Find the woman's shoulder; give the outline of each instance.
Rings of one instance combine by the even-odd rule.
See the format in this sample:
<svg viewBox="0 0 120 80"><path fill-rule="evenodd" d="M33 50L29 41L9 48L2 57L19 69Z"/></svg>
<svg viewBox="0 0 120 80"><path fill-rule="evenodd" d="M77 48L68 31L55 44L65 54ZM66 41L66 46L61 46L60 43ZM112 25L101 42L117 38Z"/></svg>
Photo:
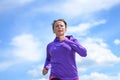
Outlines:
<svg viewBox="0 0 120 80"><path fill-rule="evenodd" d="M70 40L74 40L75 38L74 39L73 35L67 35L64 37L66 37Z"/></svg>
<svg viewBox="0 0 120 80"><path fill-rule="evenodd" d="M50 42L46 45L49 46L50 46L54 44L54 41Z"/></svg>

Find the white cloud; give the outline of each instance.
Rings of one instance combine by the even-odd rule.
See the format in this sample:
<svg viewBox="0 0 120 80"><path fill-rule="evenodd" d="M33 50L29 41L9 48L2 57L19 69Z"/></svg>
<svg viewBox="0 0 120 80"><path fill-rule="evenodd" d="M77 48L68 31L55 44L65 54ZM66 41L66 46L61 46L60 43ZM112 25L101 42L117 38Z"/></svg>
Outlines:
<svg viewBox="0 0 120 80"><path fill-rule="evenodd" d="M83 73L81 72L86 72L87 70L88 69L84 67L84 68L78 65L77 64L78 68L78 72Z"/></svg>
<svg viewBox="0 0 120 80"><path fill-rule="evenodd" d="M40 48L41 48L41 43L36 39L35 38L33 35L29 34L23 34L18 36L17 36L13 38L11 44L14 48L13 49L13 55L15 58L19 58L20 60L27 61L39 61L43 55L41 55L41 51L42 52Z"/></svg>
<svg viewBox="0 0 120 80"><path fill-rule="evenodd" d="M94 72L89 75L84 75L80 76L80 79L83 80L119 80L120 78L120 74L116 75L117 76L112 76L101 73L95 72Z"/></svg>
<svg viewBox="0 0 120 80"><path fill-rule="evenodd" d="M13 65L14 65L14 63L9 61L3 61L5 62L1 62L0 65L0 71L5 71L3 70L7 69Z"/></svg>
<svg viewBox="0 0 120 80"><path fill-rule="evenodd" d="M8 49L4 49L7 50L2 52L6 54L4 54L4 59L1 63L0 61L0 71L9 69L11 67L15 65L18 65L22 63L29 63L27 64L31 63L41 61L41 60L43 56L41 53L42 53L41 44L41 42L35 38L32 34L20 34L22 35L15 36L12 40L10 44L10 47L12 47Z"/></svg>
<svg viewBox="0 0 120 80"><path fill-rule="evenodd" d="M35 0L0 0L0 12L1 12L15 8L22 6L23 6L30 3L34 1Z"/></svg>
<svg viewBox="0 0 120 80"><path fill-rule="evenodd" d="M50 71L51 70L49 70L47 75L43 76L45 75L42 75L42 71L43 69L43 65L36 65L38 66L33 66L33 69L29 70L27 73L28 75L34 78L34 80L48 80L45 78L49 77ZM42 78L40 77L42 76Z"/></svg>
<svg viewBox="0 0 120 80"><path fill-rule="evenodd" d="M120 73L119 73L115 76L107 75L103 73L94 72L88 75L80 75L79 79L84 80L119 80L120 78ZM45 78L41 78L39 79L33 79L36 80L48 80Z"/></svg>
<svg viewBox="0 0 120 80"><path fill-rule="evenodd" d="M33 69L28 71L27 74L35 78L41 76L39 75L43 75L42 74L43 65L36 65L38 66L33 66Z"/></svg>
<svg viewBox="0 0 120 80"><path fill-rule="evenodd" d="M78 64L79 62L86 66L87 68L88 64L90 66L107 66L112 65L118 63L120 63L120 57L118 57L112 53L112 52L108 47L108 46L102 39L94 38L86 38L88 39L84 39L83 45L87 48L87 54L88 54L86 58L80 59L79 60L79 56L77 56L77 60Z"/></svg>
<svg viewBox="0 0 120 80"><path fill-rule="evenodd" d="M34 79L37 80L49 80L45 78L40 78L42 79Z"/></svg>
<svg viewBox="0 0 120 80"><path fill-rule="evenodd" d="M48 5L44 7L40 8L43 10L41 11L53 12L62 14L66 16L70 16L68 17L72 16L76 16L80 15L89 14L89 16L91 12L92 13L103 10L107 10L114 6L118 4L120 4L120 0L98 0L100 1L92 0L66 0L68 1L63 1L61 4L60 2L58 6L58 3L53 4L55 5L51 4L53 5ZM59 10L58 8L59 6Z"/></svg>
<svg viewBox="0 0 120 80"><path fill-rule="evenodd" d="M120 40L119 39L115 39L114 42L116 45L120 45Z"/></svg>
<svg viewBox="0 0 120 80"><path fill-rule="evenodd" d="M43 65L39 65L34 67L33 68L33 69L28 71L27 74L35 78L40 76L42 73Z"/></svg>
<svg viewBox="0 0 120 80"><path fill-rule="evenodd" d="M80 25L76 26L68 27L67 33L79 33L79 35L85 35L87 31L91 28L101 24L105 24L106 22L106 20L99 20L101 21L96 21L92 22L79 24Z"/></svg>

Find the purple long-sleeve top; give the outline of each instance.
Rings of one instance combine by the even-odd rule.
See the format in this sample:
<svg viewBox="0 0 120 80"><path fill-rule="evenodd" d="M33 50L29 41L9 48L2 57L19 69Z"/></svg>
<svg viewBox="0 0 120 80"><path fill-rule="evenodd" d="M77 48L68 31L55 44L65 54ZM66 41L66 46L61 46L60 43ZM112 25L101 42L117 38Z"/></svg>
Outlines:
<svg viewBox="0 0 120 80"><path fill-rule="evenodd" d="M51 67L50 77L51 76L55 76L61 79L62 80L75 80L73 79L78 78L78 73L76 65L75 56L75 52L77 52L80 56L84 57L87 56L87 52L85 48L81 45L79 43L77 40L78 39L73 38L73 36L66 36L65 40L61 41L60 42L58 37L55 38L55 40L47 45L47 54L46 61L44 67L45 68L49 69Z"/></svg>

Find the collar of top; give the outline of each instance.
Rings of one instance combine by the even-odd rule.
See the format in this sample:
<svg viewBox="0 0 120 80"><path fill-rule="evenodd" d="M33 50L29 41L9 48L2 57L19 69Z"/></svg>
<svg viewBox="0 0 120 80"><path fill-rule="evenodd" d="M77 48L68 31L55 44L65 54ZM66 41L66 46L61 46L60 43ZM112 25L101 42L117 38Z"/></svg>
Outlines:
<svg viewBox="0 0 120 80"><path fill-rule="evenodd" d="M73 37L72 35L67 35L66 37L65 35L65 40L67 39L71 40ZM54 42L60 42L60 41L59 38L60 37L56 37L54 40ZM63 42L64 40L62 41L61 42Z"/></svg>

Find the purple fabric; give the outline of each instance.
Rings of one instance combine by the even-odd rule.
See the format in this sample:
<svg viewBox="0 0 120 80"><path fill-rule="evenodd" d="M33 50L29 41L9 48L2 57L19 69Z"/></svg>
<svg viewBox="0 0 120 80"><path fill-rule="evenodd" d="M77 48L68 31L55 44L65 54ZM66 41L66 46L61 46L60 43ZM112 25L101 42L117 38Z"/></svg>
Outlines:
<svg viewBox="0 0 120 80"><path fill-rule="evenodd" d="M46 61L44 67L45 68L49 69L51 68L50 76L55 76L61 79L62 80L76 80L74 79L78 78L78 73L76 65L75 56L75 52L77 52L80 56L84 57L87 56L87 52L85 48L81 45L78 43L77 39L76 39L71 36L66 36L66 39L65 40L60 42L58 37L55 38L55 40L47 45L47 54Z"/></svg>

